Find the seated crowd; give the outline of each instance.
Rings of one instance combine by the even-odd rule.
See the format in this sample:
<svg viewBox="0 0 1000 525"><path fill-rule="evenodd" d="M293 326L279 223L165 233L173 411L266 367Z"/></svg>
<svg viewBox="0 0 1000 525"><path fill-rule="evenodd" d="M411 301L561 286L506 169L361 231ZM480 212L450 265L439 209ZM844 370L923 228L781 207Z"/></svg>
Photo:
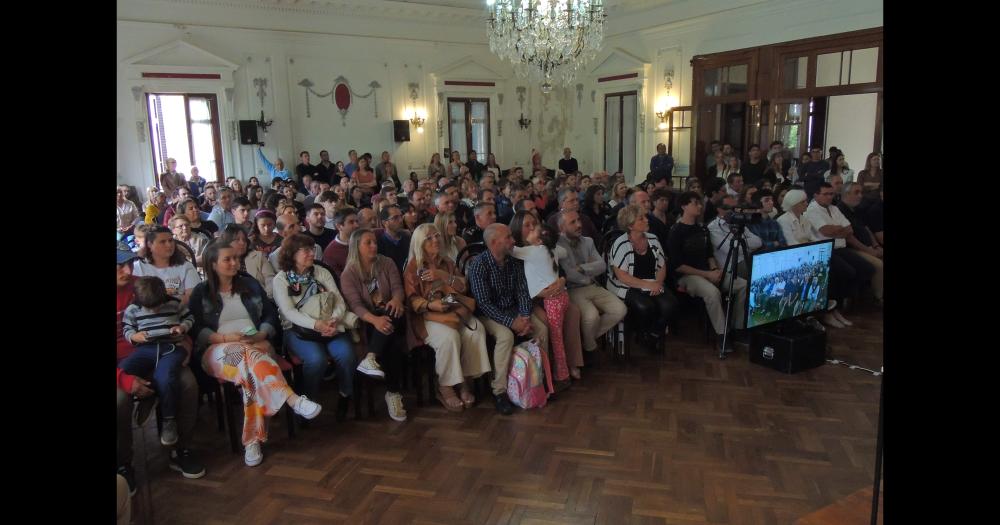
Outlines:
<svg viewBox="0 0 1000 525"><path fill-rule="evenodd" d="M714 142L707 177L689 177L682 192L673 188L673 160L661 143L642 184L629 188L622 173L581 173L568 147L557 171L544 167L540 153L533 152L530 165L501 171L491 153L485 165L454 152L446 166L435 153L424 175L401 176L387 151L373 168L371 155L349 151L349 163L332 162L324 149L316 166L305 151L292 171L258 153L271 177L266 188L254 177L216 183L178 173L172 158L143 205L132 187L118 186L117 319L118 467L133 491L131 422L134 402L141 422L156 399L162 419L161 444L170 447L170 467L193 479L206 472L191 449L200 382L231 382L243 389L245 462L249 467L262 463L268 418L286 404L303 419L314 419L323 408L316 402L324 379L336 378L340 396L335 416L342 421L352 396L356 372L385 382L388 416L405 422L401 379L407 352L425 346L434 353L438 400L449 411L460 412L475 405L473 382L486 373L497 412L512 414L507 373L517 344L533 339L545 357L548 383L561 392L577 380L606 333L622 321L644 346L662 351L674 321L685 311L683 296L701 298L721 347L726 328L725 301L732 285L735 301L731 333L741 341L748 261L739 259L736 276L720 268L728 254L728 222L735 208L759 207L762 218L743 233L750 251L835 239L830 275L830 301L821 321L837 329L853 323L842 313L845 302L867 288L878 302L882 300L882 174L878 154L871 154L856 179L835 147L825 161L818 147L803 164L795 164L779 141L764 156L756 144L742 160L730 145ZM298 392L287 382L278 363L287 358L301 363Z"/></svg>

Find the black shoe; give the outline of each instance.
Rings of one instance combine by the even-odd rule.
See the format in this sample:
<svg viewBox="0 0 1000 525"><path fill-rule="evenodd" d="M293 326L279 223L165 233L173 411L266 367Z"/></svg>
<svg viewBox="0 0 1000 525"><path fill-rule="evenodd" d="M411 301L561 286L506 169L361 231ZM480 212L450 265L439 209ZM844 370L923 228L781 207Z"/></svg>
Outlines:
<svg viewBox="0 0 1000 525"><path fill-rule="evenodd" d="M571 387L571 379L560 381L558 380L553 382L554 389L554 393L558 394L567 390Z"/></svg>
<svg viewBox="0 0 1000 525"><path fill-rule="evenodd" d="M156 396L151 395L144 398L136 400L135 420L138 427L143 426L156 406L157 398Z"/></svg>
<svg viewBox="0 0 1000 525"><path fill-rule="evenodd" d="M128 466L118 466L117 473L125 478L129 488L129 496L133 496L136 492L136 484L134 470L133 472L132 467L127 465Z"/></svg>
<svg viewBox="0 0 1000 525"><path fill-rule="evenodd" d="M346 397L340 396L337 407L336 415L336 419L338 422L342 422L346 420L348 412L350 401L350 397Z"/></svg>
<svg viewBox="0 0 1000 525"><path fill-rule="evenodd" d="M503 415L510 415L514 412L514 408L508 397L506 393L501 393L503 394L495 395L495 405L497 412Z"/></svg>
<svg viewBox="0 0 1000 525"><path fill-rule="evenodd" d="M330 363L326 369L322 377L323 381L332 381L336 376L336 367L334 363Z"/></svg>
<svg viewBox="0 0 1000 525"><path fill-rule="evenodd" d="M189 449L181 449L183 450L173 449L170 454L169 468L181 472L184 477L188 479L197 479L203 477L206 472L205 468L197 459L193 452Z"/></svg>

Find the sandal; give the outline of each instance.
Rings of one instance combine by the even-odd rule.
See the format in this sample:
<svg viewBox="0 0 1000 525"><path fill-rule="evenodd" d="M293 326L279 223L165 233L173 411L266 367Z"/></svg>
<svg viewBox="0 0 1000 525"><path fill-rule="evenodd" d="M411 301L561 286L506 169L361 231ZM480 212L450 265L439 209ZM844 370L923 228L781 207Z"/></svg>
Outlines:
<svg viewBox="0 0 1000 525"><path fill-rule="evenodd" d="M447 410L453 412L461 412L463 409L463 402L456 396L452 386L439 386L439 387L436 397Z"/></svg>
<svg viewBox="0 0 1000 525"><path fill-rule="evenodd" d="M460 386L460 396L462 404L466 408L471 408L475 403L475 397L472 393L468 381L465 381Z"/></svg>

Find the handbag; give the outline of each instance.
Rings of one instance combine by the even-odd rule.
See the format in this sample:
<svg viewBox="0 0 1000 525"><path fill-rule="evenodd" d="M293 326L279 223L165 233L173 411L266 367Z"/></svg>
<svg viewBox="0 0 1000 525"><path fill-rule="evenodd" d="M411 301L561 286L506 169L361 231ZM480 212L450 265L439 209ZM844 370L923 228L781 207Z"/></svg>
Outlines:
<svg viewBox="0 0 1000 525"><path fill-rule="evenodd" d="M315 320L327 320L331 318L337 302L338 296L336 292L330 291L318 292L311 295L307 292L296 304L296 309ZM324 336L314 329L303 327L293 323L292 330L303 340L325 343L330 341L337 336ZM357 328L359 317L352 312L347 311L344 317L337 322L337 331L341 333Z"/></svg>

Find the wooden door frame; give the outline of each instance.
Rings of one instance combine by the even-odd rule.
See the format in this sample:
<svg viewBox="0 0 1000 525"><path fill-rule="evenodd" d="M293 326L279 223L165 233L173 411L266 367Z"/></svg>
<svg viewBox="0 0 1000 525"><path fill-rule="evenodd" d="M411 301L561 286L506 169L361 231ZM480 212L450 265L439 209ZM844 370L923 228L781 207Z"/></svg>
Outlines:
<svg viewBox="0 0 1000 525"><path fill-rule="evenodd" d="M602 146L604 152L603 159L604 168L607 169L607 106L609 97L619 97L619 106L620 116L624 114L624 96L636 96L636 117L638 122L638 113L639 107L638 90L609 93L604 93L604 124ZM624 130L623 120L620 118L619 123L619 146L618 144L619 157L618 168L615 172L622 172L623 168L623 161L622 157ZM638 146L638 137L635 138ZM631 154L635 157L635 151Z"/></svg>

